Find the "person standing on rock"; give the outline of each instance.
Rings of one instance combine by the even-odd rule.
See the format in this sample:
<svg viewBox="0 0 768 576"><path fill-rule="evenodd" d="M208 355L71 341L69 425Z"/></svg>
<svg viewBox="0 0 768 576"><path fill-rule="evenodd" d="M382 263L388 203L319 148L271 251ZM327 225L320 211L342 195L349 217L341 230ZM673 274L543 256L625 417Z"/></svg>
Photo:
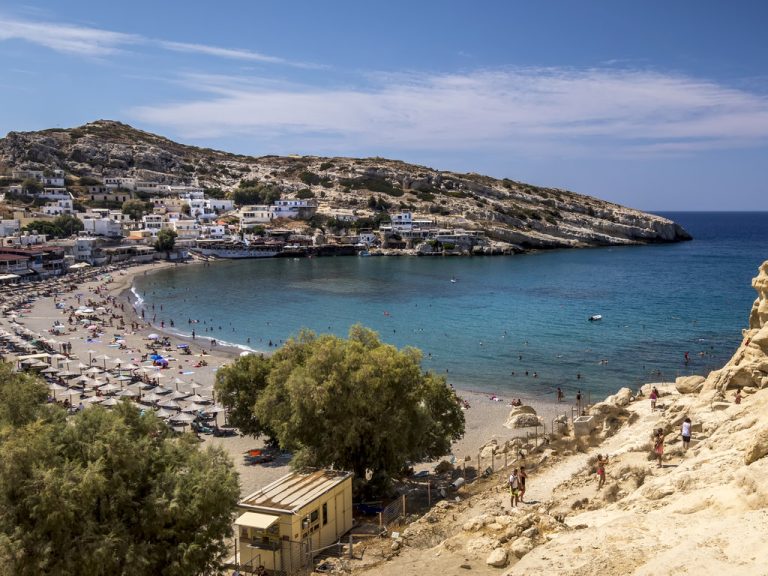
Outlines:
<svg viewBox="0 0 768 576"><path fill-rule="evenodd" d="M607 455L605 460L602 455L598 453L597 462L597 474L599 479L597 489L600 490L605 483L606 475L605 469L605 465L607 461Z"/></svg>
<svg viewBox="0 0 768 576"><path fill-rule="evenodd" d="M651 405L651 412L655 411L656 405L657 400L659 395L657 390L655 386L654 386L649 396Z"/></svg>
<svg viewBox="0 0 768 576"><path fill-rule="evenodd" d="M654 452L658 459L658 463L657 467L661 468L663 466L662 463L664 444L664 438L663 429L659 428L656 432L654 439Z"/></svg>
<svg viewBox="0 0 768 576"><path fill-rule="evenodd" d="M692 426L690 418L686 417L683 422L681 428L681 434L683 445L684 450L688 450L690 444L691 436L691 426Z"/></svg>
<svg viewBox="0 0 768 576"><path fill-rule="evenodd" d="M526 489L526 483L527 475L525 471L525 467L521 465L518 473L519 495L519 502L524 504L524 496Z"/></svg>
<svg viewBox="0 0 768 576"><path fill-rule="evenodd" d="M741 388L738 388L735 395L734 399L734 403L738 405L739 404L740 404L742 399Z"/></svg>
<svg viewBox="0 0 768 576"><path fill-rule="evenodd" d="M511 507L516 507L519 500L519 488L520 484L518 474L518 470L519 469L515 468L509 478L508 483L510 491L510 503Z"/></svg>

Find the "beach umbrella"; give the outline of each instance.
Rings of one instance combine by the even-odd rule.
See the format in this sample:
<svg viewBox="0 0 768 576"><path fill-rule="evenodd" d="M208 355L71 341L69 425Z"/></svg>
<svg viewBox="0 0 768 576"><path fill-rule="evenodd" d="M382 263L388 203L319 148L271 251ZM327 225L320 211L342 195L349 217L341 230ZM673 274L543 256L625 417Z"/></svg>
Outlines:
<svg viewBox="0 0 768 576"><path fill-rule="evenodd" d="M178 410L182 407L179 403L174 400L167 400L161 403L160 402L160 406L165 408Z"/></svg>
<svg viewBox="0 0 768 576"><path fill-rule="evenodd" d="M60 392L63 391L68 390L68 388L59 384L53 383L52 383L48 385L48 389L54 394L54 399L56 396L56 392Z"/></svg>
<svg viewBox="0 0 768 576"><path fill-rule="evenodd" d="M74 376L78 376L81 374L80 373L69 370L59 371L59 376L66 378L69 378Z"/></svg>
<svg viewBox="0 0 768 576"><path fill-rule="evenodd" d="M123 360L119 358L115 358L115 359L111 361L118 367L123 363Z"/></svg>
<svg viewBox="0 0 768 576"><path fill-rule="evenodd" d="M113 397L111 397L102 401L101 404L103 406L114 406L118 404L119 400Z"/></svg>
<svg viewBox="0 0 768 576"><path fill-rule="evenodd" d="M190 395L187 393L180 391L176 390L169 395L168 398L174 400L185 398Z"/></svg>
<svg viewBox="0 0 768 576"><path fill-rule="evenodd" d="M99 388L102 392L104 392L108 393L117 391L122 389L118 386L110 383L103 386Z"/></svg>
<svg viewBox="0 0 768 576"><path fill-rule="evenodd" d="M194 415L185 413L182 413L171 416L170 419L172 421L184 423L190 423L196 420L196 418Z"/></svg>
<svg viewBox="0 0 768 576"><path fill-rule="evenodd" d="M49 374L58 373L59 371L57 368L51 367L50 366L46 368L40 371L44 374Z"/></svg>
<svg viewBox="0 0 768 576"><path fill-rule="evenodd" d="M92 363L93 358L93 354L97 353L95 352L97 351L89 349L87 352L89 355L89 363Z"/></svg>
<svg viewBox="0 0 768 576"><path fill-rule="evenodd" d="M163 408L161 408L155 411L155 415L159 418L164 419L166 419L173 415L173 413Z"/></svg>
<svg viewBox="0 0 768 576"><path fill-rule="evenodd" d="M125 389L118 392L117 392L116 396L123 397L136 397L140 395L139 393L134 391L130 389Z"/></svg>
<svg viewBox="0 0 768 576"><path fill-rule="evenodd" d="M197 412L204 411L206 407L205 405L194 403L192 403L181 409L184 412L195 413Z"/></svg>
<svg viewBox="0 0 768 576"><path fill-rule="evenodd" d="M133 378L129 376L123 375L121 375L117 377L116 380L123 382L127 381L131 381Z"/></svg>
<svg viewBox="0 0 768 576"><path fill-rule="evenodd" d="M156 402L163 399L163 396L160 395L154 392L149 393L143 396L143 401L148 402Z"/></svg>
<svg viewBox="0 0 768 576"><path fill-rule="evenodd" d="M154 393L159 394L167 394L171 392L171 390L163 387L161 386L157 386L153 391Z"/></svg>
<svg viewBox="0 0 768 576"><path fill-rule="evenodd" d="M135 370L139 368L140 367L132 363L129 363L122 367L123 370Z"/></svg>
<svg viewBox="0 0 768 576"><path fill-rule="evenodd" d="M102 359L104 363L104 368L106 371L106 361L110 359L110 357L105 354L105 355L96 358L98 359Z"/></svg>
<svg viewBox="0 0 768 576"><path fill-rule="evenodd" d="M105 398L97 396L91 396L82 400L84 403L91 404L101 403L105 401Z"/></svg>
<svg viewBox="0 0 768 576"><path fill-rule="evenodd" d="M100 374L104 371L102 369L95 366L84 371L85 374Z"/></svg>
<svg viewBox="0 0 768 576"><path fill-rule="evenodd" d="M201 396L199 394L195 394L186 399L189 401L199 403L207 403L211 401L211 400L212 399Z"/></svg>
<svg viewBox="0 0 768 576"><path fill-rule="evenodd" d="M81 372L84 370L89 368L89 366L81 362L79 362L77 367L79 368Z"/></svg>

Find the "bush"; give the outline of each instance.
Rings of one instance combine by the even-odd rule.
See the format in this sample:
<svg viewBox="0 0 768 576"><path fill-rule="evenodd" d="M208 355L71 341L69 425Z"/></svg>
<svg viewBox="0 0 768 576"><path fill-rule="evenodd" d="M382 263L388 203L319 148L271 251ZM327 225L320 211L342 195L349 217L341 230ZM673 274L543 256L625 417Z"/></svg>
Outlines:
<svg viewBox="0 0 768 576"><path fill-rule="evenodd" d="M322 171L328 170L330 168L334 166L334 164L332 162L328 161L326 162L321 163L319 169Z"/></svg>
<svg viewBox="0 0 768 576"><path fill-rule="evenodd" d="M299 199L306 199L315 198L315 195L310 189L307 188L299 190L296 194L296 198Z"/></svg>
<svg viewBox="0 0 768 576"><path fill-rule="evenodd" d="M320 176L308 170L303 170L299 175L299 179L304 183L308 185L316 185L320 184L322 180Z"/></svg>

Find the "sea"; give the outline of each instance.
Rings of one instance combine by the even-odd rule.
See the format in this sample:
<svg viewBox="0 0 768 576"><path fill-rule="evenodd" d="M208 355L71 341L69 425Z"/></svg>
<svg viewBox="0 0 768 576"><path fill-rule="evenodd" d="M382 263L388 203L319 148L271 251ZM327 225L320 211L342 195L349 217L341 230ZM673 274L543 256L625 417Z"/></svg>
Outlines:
<svg viewBox="0 0 768 576"><path fill-rule="evenodd" d="M580 390L586 399L601 398L624 386L634 389L643 383L669 381L681 375L704 374L723 365L738 347L756 295L750 284L761 263L768 258L768 213L708 212L662 213L691 232L695 240L674 244L547 251L513 256L475 257L342 257L224 261L171 267L134 279L135 302L155 324L188 336L194 330L201 343L211 339L259 351L274 350L302 329L345 336L356 322L377 331L383 341L399 347L412 346L423 351L422 368L442 375L456 388L510 397L553 399L558 386L571 396ZM587 320L598 313L601 321Z"/></svg>

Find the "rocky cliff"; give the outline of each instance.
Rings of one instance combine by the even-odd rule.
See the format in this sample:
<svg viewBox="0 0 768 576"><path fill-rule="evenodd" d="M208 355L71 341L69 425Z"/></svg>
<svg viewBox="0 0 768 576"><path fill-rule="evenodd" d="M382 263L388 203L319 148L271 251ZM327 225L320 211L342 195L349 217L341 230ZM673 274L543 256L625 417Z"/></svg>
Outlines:
<svg viewBox="0 0 768 576"><path fill-rule="evenodd" d="M75 183L80 176L109 177L131 177L164 183L198 182L200 186L230 190L244 180L252 180L280 188L285 196L309 189L319 202L321 212L330 213L337 209L352 209L362 216L373 216L372 198L380 198L390 211L409 209L419 214L430 214L441 226L483 230L491 239L513 246L516 250L669 242L691 239L686 231L670 220L563 190L535 186L507 179L501 180L476 174L458 174L381 158L251 157L183 145L114 121L99 120L74 129L54 129L26 133L12 132L0 141L0 176L16 169L60 168L66 171Z"/></svg>

